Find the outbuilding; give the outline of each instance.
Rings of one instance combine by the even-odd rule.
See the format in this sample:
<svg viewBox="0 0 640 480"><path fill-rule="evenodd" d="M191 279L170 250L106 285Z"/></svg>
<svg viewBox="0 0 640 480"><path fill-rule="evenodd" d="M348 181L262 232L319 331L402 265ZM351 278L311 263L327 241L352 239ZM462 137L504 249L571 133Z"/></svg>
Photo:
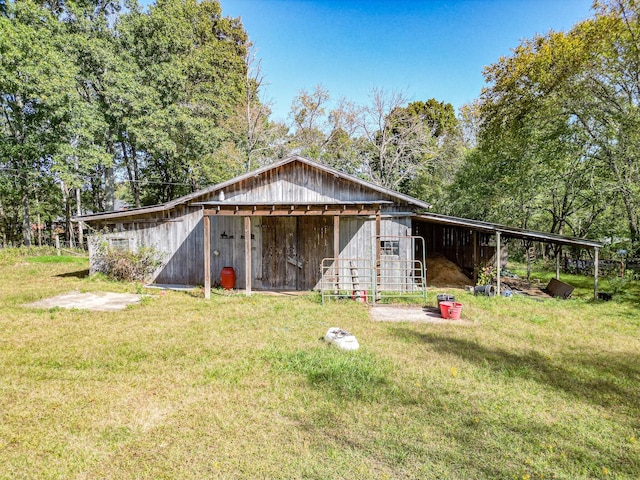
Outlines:
<svg viewBox="0 0 640 480"><path fill-rule="evenodd" d="M95 233L90 244L90 263L95 263L95 244L98 239L118 248L134 249L141 245L153 246L164 254L164 264L155 272L153 281L158 284L185 285L205 285L205 297L220 280L223 269L231 267L235 276L235 287L250 294L252 290L318 290L340 294L345 291L366 298L368 292L424 292L426 287L425 256L428 249L440 248L453 261L462 257L475 264L499 260L500 234L539 239L597 249L601 244L591 241L524 231L487 223L432 214L428 203L382 187L299 156L294 156L164 204L81 216L74 219L86 223ZM481 240L488 235L497 236L498 243L491 246Z"/></svg>

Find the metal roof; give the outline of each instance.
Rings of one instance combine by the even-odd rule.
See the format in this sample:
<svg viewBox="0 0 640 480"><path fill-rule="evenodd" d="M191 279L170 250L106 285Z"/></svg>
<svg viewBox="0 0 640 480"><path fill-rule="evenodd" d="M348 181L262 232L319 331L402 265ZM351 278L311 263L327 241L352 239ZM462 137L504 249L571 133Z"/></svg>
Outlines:
<svg viewBox="0 0 640 480"><path fill-rule="evenodd" d="M463 227L494 234L498 232L507 237L533 240L572 246L598 248L602 247L604 244L600 242L592 240L565 236L556 234L530 230L493 223L475 220L430 213L424 213L413 216L416 220L452 226Z"/></svg>

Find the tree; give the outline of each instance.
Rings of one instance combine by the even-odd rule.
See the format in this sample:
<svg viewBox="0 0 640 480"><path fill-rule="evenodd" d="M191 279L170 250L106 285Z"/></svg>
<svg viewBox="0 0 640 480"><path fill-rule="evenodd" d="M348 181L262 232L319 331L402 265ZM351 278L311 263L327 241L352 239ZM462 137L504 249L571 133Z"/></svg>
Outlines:
<svg viewBox="0 0 640 480"><path fill-rule="evenodd" d="M415 175L402 185L401 189L414 196L430 203L440 211L445 211L447 204L443 190L453 181L460 166L463 156L463 146L460 127L452 105L432 98L425 102L419 101L409 103L404 111L408 115L417 118L425 130L426 135L432 138L431 149L425 152L422 166Z"/></svg>
<svg viewBox="0 0 640 480"><path fill-rule="evenodd" d="M162 202L227 178L241 171L242 165L224 154L225 143L235 140L225 126L229 118L236 114L245 97L247 37L239 20L222 17L220 3L213 0L198 2L191 0L172 1L160 0L145 14L137 11L123 17L117 28L121 34L122 50L131 53L139 73L133 71L134 79L139 78L142 85L148 85L151 90L143 106L139 110L135 101L130 103L133 109L128 129L120 135L119 142L127 147L122 149L122 158L133 172L132 191L144 174L146 185L144 203Z"/></svg>
<svg viewBox="0 0 640 480"><path fill-rule="evenodd" d="M66 137L72 107L77 99L75 93L74 66L56 46L54 40L59 31L59 26L55 18L47 11L30 2L9 3L6 16L0 17L0 167L5 178L3 182L6 207L13 209L13 218L17 220L17 205L20 205L22 224L22 241L26 246L31 245L32 222L31 215L35 193L51 188L48 173L56 156L60 151ZM10 237L15 226L8 226Z"/></svg>
<svg viewBox="0 0 640 480"><path fill-rule="evenodd" d="M534 211L534 215L520 213L521 223L536 218L542 228L555 232L582 235L602 230L598 219L610 218L609 211L612 205L623 205L630 238L635 250L639 249L638 212L640 193L637 160L640 145L638 134L640 123L638 108L640 100L638 36L640 32L639 11L634 1L613 0L596 6L595 18L582 22L567 33L553 32L524 41L512 54L486 69L485 74L489 86L483 93L480 104L481 124L478 137L479 154L471 156L466 169L479 175L478 162L482 162L486 173L480 177L493 187L484 191L484 201L493 205L492 214L502 220L510 217L499 210L492 198L525 195L524 202L511 208L514 213ZM464 173L460 178L472 179ZM458 182L457 189L466 186Z"/></svg>
<svg viewBox="0 0 640 480"><path fill-rule="evenodd" d="M374 88L371 95L371 103L362 109L359 118L359 125L362 136L367 142L363 153L368 172L374 182L390 189L398 189L402 184L415 176L424 165L424 160L434 149L433 137L426 131L419 117L408 112L403 107L407 100L401 93L387 93L380 89Z"/></svg>

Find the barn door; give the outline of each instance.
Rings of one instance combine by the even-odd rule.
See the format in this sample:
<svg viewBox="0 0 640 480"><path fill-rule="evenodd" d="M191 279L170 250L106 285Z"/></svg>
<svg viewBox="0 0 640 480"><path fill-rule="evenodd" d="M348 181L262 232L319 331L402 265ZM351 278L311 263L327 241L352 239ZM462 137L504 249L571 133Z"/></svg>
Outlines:
<svg viewBox="0 0 640 480"><path fill-rule="evenodd" d="M321 264L323 258L333 257L333 217L329 216L316 216L312 217L298 217L299 272L298 281L298 290L307 290L318 288L321 278Z"/></svg>
<svg viewBox="0 0 640 480"><path fill-rule="evenodd" d="M296 217L263 217L262 222L263 255L262 276L262 286L267 289L290 290L295 290L297 286L298 271L297 264L298 260L297 243L297 224Z"/></svg>
<svg viewBox="0 0 640 480"><path fill-rule="evenodd" d="M265 289L307 290L315 288L321 279L321 263L323 258L333 256L333 226L332 217L265 217L262 220L263 258L262 285Z"/></svg>

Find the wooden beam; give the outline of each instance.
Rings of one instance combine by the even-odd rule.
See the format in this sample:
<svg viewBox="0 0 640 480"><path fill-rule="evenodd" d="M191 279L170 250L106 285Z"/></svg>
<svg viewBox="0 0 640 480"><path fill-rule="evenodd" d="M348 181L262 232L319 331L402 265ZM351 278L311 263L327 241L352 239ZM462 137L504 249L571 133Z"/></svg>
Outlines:
<svg viewBox="0 0 640 480"><path fill-rule="evenodd" d="M204 256L204 289L205 299L210 299L211 293L211 246L210 223L210 217L204 214L203 221L203 234Z"/></svg>
<svg viewBox="0 0 640 480"><path fill-rule="evenodd" d="M361 210L356 208L340 209L308 209L304 208L291 210L287 209L272 209L254 208L252 207L235 210L220 209L220 210L207 209L203 211L205 215L218 216L307 216L317 216L321 215L328 216L340 215L345 216L372 216L377 214L379 210L366 209L368 210Z"/></svg>
<svg viewBox="0 0 640 480"><path fill-rule="evenodd" d="M252 276L251 248L251 216L245 216L244 219L245 250L245 292L247 296L251 296L252 288L251 282Z"/></svg>
<svg viewBox="0 0 640 480"><path fill-rule="evenodd" d="M501 262L501 232L497 230L496 235L496 258L497 280L497 284L496 295L500 296L501 290L501 267L502 269Z"/></svg>

